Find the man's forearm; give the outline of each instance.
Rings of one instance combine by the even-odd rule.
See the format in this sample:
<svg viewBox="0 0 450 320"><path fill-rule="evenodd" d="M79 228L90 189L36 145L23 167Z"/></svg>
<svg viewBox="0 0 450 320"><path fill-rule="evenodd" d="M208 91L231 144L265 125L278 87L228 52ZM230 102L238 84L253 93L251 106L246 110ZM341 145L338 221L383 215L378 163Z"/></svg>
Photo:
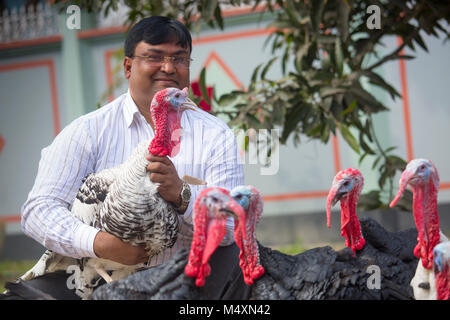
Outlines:
<svg viewBox="0 0 450 320"><path fill-rule="evenodd" d="M78 258L90 256L95 257L93 246L94 240L98 230L83 223L75 217L71 215L65 203L49 197L40 197L32 199L28 199L22 208L22 219L21 223L23 232L37 241L47 248L63 255Z"/></svg>

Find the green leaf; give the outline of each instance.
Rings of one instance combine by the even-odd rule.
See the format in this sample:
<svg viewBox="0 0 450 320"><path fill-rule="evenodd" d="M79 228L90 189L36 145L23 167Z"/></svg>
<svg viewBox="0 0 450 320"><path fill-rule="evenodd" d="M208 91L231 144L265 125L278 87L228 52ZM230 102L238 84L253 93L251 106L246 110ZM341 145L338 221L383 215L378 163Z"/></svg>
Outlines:
<svg viewBox="0 0 450 320"><path fill-rule="evenodd" d="M338 16L337 21L339 32L344 43L347 39L349 34L349 20L350 22L349 16L351 9L349 4L347 0L340 0L338 6Z"/></svg>
<svg viewBox="0 0 450 320"><path fill-rule="evenodd" d="M361 165L361 164L365 158L369 153L368 152L364 152L364 154L360 157L359 161L359 165Z"/></svg>
<svg viewBox="0 0 450 320"><path fill-rule="evenodd" d="M322 15L325 5L325 1L323 0L313 0L315 1L311 1L311 11L310 15L312 26L314 32L318 32L320 23L322 19L321 20Z"/></svg>
<svg viewBox="0 0 450 320"><path fill-rule="evenodd" d="M387 108L373 97L369 92L363 89L358 85L350 88L350 92L357 96L358 99L360 103L364 104L365 107L369 109L366 113L373 113L385 110L387 110Z"/></svg>
<svg viewBox="0 0 450 320"><path fill-rule="evenodd" d="M273 63L275 61L279 58L277 57L275 57L271 59L266 65L263 69L260 76L261 79L265 80L265 76L269 69Z"/></svg>
<svg viewBox="0 0 450 320"><path fill-rule="evenodd" d="M383 158L382 155L379 155L374 162L372 166L372 170L374 170L376 167L379 161Z"/></svg>
<svg viewBox="0 0 450 320"><path fill-rule="evenodd" d="M350 104L350 106L345 109L340 115L342 117L349 113L353 111L357 105L357 101L356 100L352 100L354 101Z"/></svg>
<svg viewBox="0 0 450 320"><path fill-rule="evenodd" d="M224 24L222 16L222 12L220 7L221 6L217 5L214 12L214 16L217 23L220 29L223 30L224 28Z"/></svg>
<svg viewBox="0 0 450 320"><path fill-rule="evenodd" d="M359 134L359 143L361 147L365 152L369 154L374 155L375 153L366 143L364 140L364 136L363 131L360 131Z"/></svg>
<svg viewBox="0 0 450 320"><path fill-rule="evenodd" d="M367 76L369 79L370 83L371 83L378 86L387 91L388 91L391 96L391 97L394 101L396 97L401 97L401 96L397 90L389 84L380 76L374 72L370 71L366 72L363 72L363 75Z"/></svg>
<svg viewBox="0 0 450 320"><path fill-rule="evenodd" d="M254 70L251 77L249 89L247 90L252 91L254 90L255 83L258 75L259 70L263 65L264 64L259 64Z"/></svg>
<svg viewBox="0 0 450 320"><path fill-rule="evenodd" d="M206 69L207 68L203 67L200 73L199 78L199 85L203 100L204 98L206 102L211 105L211 101L207 93L206 80Z"/></svg>
<svg viewBox="0 0 450 320"><path fill-rule="evenodd" d="M356 139L350 131L350 129L344 124L339 122L338 127L341 134L344 139L349 145L356 153L360 154L360 150L359 145Z"/></svg>
<svg viewBox="0 0 450 320"><path fill-rule="evenodd" d="M309 136L314 137L319 136L324 126L324 124L322 123L318 123L317 126L314 127L306 132L306 135Z"/></svg>
<svg viewBox="0 0 450 320"><path fill-rule="evenodd" d="M229 94L224 94L219 97L218 104L221 106L228 106L232 104L238 97L238 95L234 93L227 93Z"/></svg>
<svg viewBox="0 0 450 320"><path fill-rule="evenodd" d="M203 6L202 15L206 21L208 21L212 18L218 4L218 0L202 0L202 8Z"/></svg>
<svg viewBox="0 0 450 320"><path fill-rule="evenodd" d="M397 148L398 147L393 146L391 147L390 147L384 150L384 154L385 152L386 154L393 150Z"/></svg>

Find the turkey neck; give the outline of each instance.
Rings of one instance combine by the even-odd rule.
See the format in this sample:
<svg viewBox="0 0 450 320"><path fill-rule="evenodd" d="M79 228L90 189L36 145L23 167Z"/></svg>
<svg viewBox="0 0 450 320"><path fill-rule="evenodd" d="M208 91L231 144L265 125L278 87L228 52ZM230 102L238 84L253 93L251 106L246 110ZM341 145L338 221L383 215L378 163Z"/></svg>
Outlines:
<svg viewBox="0 0 450 320"><path fill-rule="evenodd" d="M418 243L414 251L415 256L422 259L422 263L425 268L430 269L432 268L433 260L433 248L440 242L439 223L439 219L437 207L437 191L434 184L431 180L430 182L413 188L413 210L415 222L418 232Z"/></svg>
<svg viewBox="0 0 450 320"><path fill-rule="evenodd" d="M242 268L245 283L249 285L253 285L254 281L262 276L265 271L260 262L259 250L257 241L256 240L256 225L260 217L262 209L262 205L255 204L253 200L248 209L246 216L246 221L239 221L237 225L235 225L235 241L240 249L239 257L241 270ZM243 236L245 232L245 237Z"/></svg>
<svg viewBox="0 0 450 320"><path fill-rule="evenodd" d="M170 140L171 142L171 133L169 123L168 111L169 105L166 103L159 102L161 103L158 105L152 104L151 108L151 115L155 128L155 135L150 144L149 148L149 152L154 155L162 157L170 155L171 151Z"/></svg>
<svg viewBox="0 0 450 320"><path fill-rule="evenodd" d="M352 251L355 252L355 250L361 250L366 242L362 236L360 224L356 212L356 208L358 197L357 193L351 192L353 193L349 193L345 200L341 198L341 235L346 238L346 244L344 245L351 247Z"/></svg>
<svg viewBox="0 0 450 320"><path fill-rule="evenodd" d="M450 288L450 277L449 270L448 266L444 266L446 267L440 272L436 275L436 283L437 299L440 300L450 300L450 290L447 288Z"/></svg>

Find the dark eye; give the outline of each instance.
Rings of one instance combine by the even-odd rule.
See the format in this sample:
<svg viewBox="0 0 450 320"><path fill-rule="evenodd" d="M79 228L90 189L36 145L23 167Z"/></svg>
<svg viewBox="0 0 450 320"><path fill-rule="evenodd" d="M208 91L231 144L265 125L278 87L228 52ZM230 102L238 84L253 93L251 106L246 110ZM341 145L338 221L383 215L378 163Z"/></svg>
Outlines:
<svg viewBox="0 0 450 320"><path fill-rule="evenodd" d="M421 170L425 170L426 166L424 165L423 164L420 168Z"/></svg>
<svg viewBox="0 0 450 320"><path fill-rule="evenodd" d="M176 94L175 97L176 98L178 99L180 95L178 94Z"/></svg>
<svg viewBox="0 0 450 320"><path fill-rule="evenodd" d="M349 185L349 181L345 181L343 184L344 186L348 186Z"/></svg>
<svg viewBox="0 0 450 320"><path fill-rule="evenodd" d="M218 198L213 196L212 199L213 203L214 201L215 203L219 201L219 199Z"/></svg>
<svg viewBox="0 0 450 320"><path fill-rule="evenodd" d="M164 56L154 55L149 55L151 56L147 56L147 58L149 61L156 62L160 62L164 60Z"/></svg>

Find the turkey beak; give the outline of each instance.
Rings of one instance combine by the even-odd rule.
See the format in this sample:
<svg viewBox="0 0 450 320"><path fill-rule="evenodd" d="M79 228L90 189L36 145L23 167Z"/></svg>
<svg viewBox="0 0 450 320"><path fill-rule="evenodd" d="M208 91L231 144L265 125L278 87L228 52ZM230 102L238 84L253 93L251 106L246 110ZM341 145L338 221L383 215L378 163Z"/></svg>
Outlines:
<svg viewBox="0 0 450 320"><path fill-rule="evenodd" d="M337 188L333 187L330 191L327 198L327 225L329 229L331 226L331 208L347 194L347 192L342 191Z"/></svg>
<svg viewBox="0 0 450 320"><path fill-rule="evenodd" d="M238 219L238 217L234 211L228 208L222 208L218 210L228 216L235 218L233 219Z"/></svg>
<svg viewBox="0 0 450 320"><path fill-rule="evenodd" d="M188 100L184 102L181 105L183 111L185 110L189 110L196 111L195 107L196 107L195 103L191 102L193 101Z"/></svg>
<svg viewBox="0 0 450 320"><path fill-rule="evenodd" d="M400 187L398 192L395 197L391 202L389 206L392 208L392 206L393 208L403 195L404 191L405 191L408 184L414 176L416 172L413 172L407 169L406 168L403 172L399 181L399 185Z"/></svg>
<svg viewBox="0 0 450 320"><path fill-rule="evenodd" d="M242 238L246 240L247 239L246 224L246 215L245 211L236 201L232 200L230 200L230 201L226 203L226 208L225 206L224 210L228 210L228 214L234 218L237 222L234 226L238 225L239 228L242 235Z"/></svg>
<svg viewBox="0 0 450 320"><path fill-rule="evenodd" d="M339 201L346 195L347 195L348 192L338 191L332 199L332 203L331 201L332 206L333 206Z"/></svg>

